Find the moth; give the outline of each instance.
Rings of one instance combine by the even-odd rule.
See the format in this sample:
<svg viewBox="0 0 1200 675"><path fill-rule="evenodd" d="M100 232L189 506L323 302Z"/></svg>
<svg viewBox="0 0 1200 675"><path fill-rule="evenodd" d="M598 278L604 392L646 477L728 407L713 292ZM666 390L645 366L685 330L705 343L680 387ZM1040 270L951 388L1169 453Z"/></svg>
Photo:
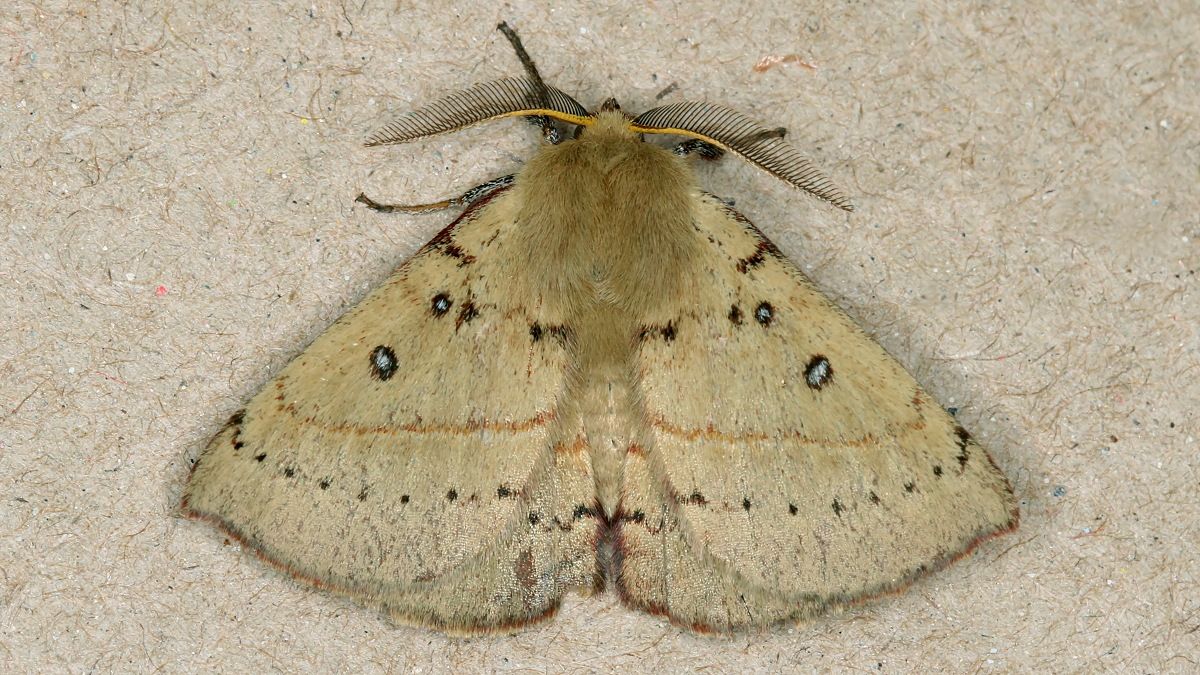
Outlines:
<svg viewBox="0 0 1200 675"><path fill-rule="evenodd" d="M384 610L394 621L462 634L512 631L553 616L565 593L613 589L625 603L694 630L719 633L802 620L896 590L968 553L979 542L1017 527L1018 509L1008 482L984 449L892 358L830 301L742 214L699 187L688 157L733 153L835 206L850 209L850 202L775 130L716 104L675 102L632 117L611 98L593 112L544 82L512 32L503 25L528 74L478 85L401 117L370 137L368 145L408 142L499 117L528 116L550 140L519 172L434 206L465 205L462 214L314 341L229 420L196 461L182 499L183 514L209 522L291 576ZM661 133L685 138L674 150L643 139Z"/></svg>

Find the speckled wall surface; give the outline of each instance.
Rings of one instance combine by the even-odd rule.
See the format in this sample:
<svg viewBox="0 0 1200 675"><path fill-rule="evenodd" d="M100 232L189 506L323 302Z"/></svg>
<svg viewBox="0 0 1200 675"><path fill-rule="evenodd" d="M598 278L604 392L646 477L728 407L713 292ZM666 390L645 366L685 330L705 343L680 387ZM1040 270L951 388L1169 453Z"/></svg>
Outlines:
<svg viewBox="0 0 1200 675"><path fill-rule="evenodd" d="M10 5L0 15L0 549L0 671L204 671L677 670L1185 672L1200 667L1199 398L1200 112L1200 17L1189 4L957 3L618 3L547 10L525 2L412 11L400 4L48 3ZM646 109L672 84L665 101L705 98L780 126L857 201L852 216L830 209L737 160L699 167L706 188L731 199L988 446L1022 499L1023 526L903 594L801 626L724 639L695 636L621 606L612 595L568 599L556 620L513 636L466 640L390 625L375 612L299 586L229 545L210 527L177 518L176 505L191 460L234 409L305 344L453 216L380 216L352 203L360 189L394 200L434 200L515 169L539 147L535 130L506 120L404 147L363 149L360 139L394 114L473 83L520 72L495 24L503 18L519 28L548 80L589 106L616 95L628 110Z"/></svg>

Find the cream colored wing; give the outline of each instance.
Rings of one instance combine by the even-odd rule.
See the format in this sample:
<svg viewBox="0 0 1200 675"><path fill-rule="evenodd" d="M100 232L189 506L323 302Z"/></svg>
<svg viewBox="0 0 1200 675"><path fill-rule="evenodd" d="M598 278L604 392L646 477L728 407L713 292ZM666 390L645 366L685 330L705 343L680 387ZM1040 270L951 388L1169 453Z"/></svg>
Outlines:
<svg viewBox="0 0 1200 675"><path fill-rule="evenodd" d="M644 330L636 361L647 425L641 445L628 455L616 548L622 553L618 588L626 601L697 629L719 631L809 617L826 609L901 588L921 574L951 562L983 539L1016 527L1017 508L1008 483L984 450L888 355L828 300L747 221L712 197L696 195L696 233L711 244L696 262L696 292L652 319L658 330Z"/></svg>
<svg viewBox="0 0 1200 675"><path fill-rule="evenodd" d="M396 620L466 634L515 628L553 614L566 588L596 586L594 488L589 461L577 428L565 428L556 415L569 359L564 323L519 288L527 263L512 252L515 206L510 193L501 193L469 210L393 274L387 282L331 326L230 420L197 461L182 502L186 515L212 522L292 576L386 609Z"/></svg>

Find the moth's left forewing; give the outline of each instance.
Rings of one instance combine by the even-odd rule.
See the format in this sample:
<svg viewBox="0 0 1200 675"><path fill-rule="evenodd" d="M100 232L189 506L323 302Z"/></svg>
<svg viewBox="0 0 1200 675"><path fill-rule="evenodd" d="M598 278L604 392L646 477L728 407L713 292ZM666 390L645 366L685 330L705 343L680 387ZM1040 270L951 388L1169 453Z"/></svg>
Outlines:
<svg viewBox="0 0 1200 675"><path fill-rule="evenodd" d="M1016 505L1007 481L985 453L902 367L830 302L746 220L713 197L696 194L694 208L697 236L709 243L692 267L699 282L690 297L679 299L673 339L641 340L637 354L640 391L649 427L644 477L636 461L626 468L632 495L625 510L653 511L655 498L661 500L662 521L656 533L629 532L625 595L636 604L663 611L682 623L720 630L812 615L830 604L844 604L901 587L917 576L957 558L980 540L1016 526ZM676 577L658 596L649 581L659 572ZM668 555L643 556L640 549L653 545Z"/></svg>

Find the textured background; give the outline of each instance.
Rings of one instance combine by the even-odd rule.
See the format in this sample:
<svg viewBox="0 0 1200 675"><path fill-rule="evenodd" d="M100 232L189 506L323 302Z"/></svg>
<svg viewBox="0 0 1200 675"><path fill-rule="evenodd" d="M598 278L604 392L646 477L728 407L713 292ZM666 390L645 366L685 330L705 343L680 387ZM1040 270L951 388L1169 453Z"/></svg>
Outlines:
<svg viewBox="0 0 1200 675"><path fill-rule="evenodd" d="M479 670L804 668L853 671L1190 670L1200 667L1199 295L1200 171L1199 17L1192 2L1126 3L921 3L621 2L548 11L523 2L410 11L404 3L212 3L18 2L0 15L0 671L165 670L383 671L456 667ZM656 92L678 85L663 101L708 98L780 126L856 200L860 211L843 215L735 160L699 168L706 187L730 198L988 445L1023 500L1023 527L901 595L804 626L727 639L697 637L621 607L611 595L569 600L555 621L511 637L465 640L390 625L372 611L296 585L174 511L191 459L234 409L305 344L453 216L380 216L352 204L359 188L383 199L434 200L515 169L539 147L535 130L509 120L410 146L365 150L361 138L396 113L473 83L520 71L494 24L502 18L518 27L549 80L591 107L612 94L633 112L654 106ZM761 58L794 57L759 73Z"/></svg>

